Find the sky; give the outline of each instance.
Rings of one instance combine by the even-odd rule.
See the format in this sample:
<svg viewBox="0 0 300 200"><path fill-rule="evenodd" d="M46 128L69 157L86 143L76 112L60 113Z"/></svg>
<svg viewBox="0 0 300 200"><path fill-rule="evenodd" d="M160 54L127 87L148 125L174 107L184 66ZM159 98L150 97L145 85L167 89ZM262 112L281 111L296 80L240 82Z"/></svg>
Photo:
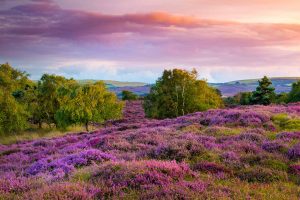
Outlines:
<svg viewBox="0 0 300 200"><path fill-rule="evenodd" d="M244 79L259 78L265 75L272 77L291 77L300 76L300 0L294 0L163 0L77 0L0 0L0 63L9 63L13 66L30 74L32 79L39 79L43 73L57 74L78 79L93 79L127 81L135 81L153 83L161 74L164 69L181 68L190 70L196 68L200 77L212 82L223 82Z"/></svg>

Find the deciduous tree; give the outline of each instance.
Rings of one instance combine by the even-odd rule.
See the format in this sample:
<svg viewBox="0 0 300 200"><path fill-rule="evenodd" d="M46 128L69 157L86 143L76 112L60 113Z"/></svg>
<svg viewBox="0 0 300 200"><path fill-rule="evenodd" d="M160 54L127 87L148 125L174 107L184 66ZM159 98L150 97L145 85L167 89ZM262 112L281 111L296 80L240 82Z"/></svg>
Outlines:
<svg viewBox="0 0 300 200"><path fill-rule="evenodd" d="M119 102L115 94L108 91L107 90L103 82L98 82L94 84L88 84L77 88L67 93L68 103L63 104L56 114L55 118L58 123L60 127L64 128L72 124L84 124L88 132L89 130L88 126L90 122L98 122L100 123L110 119L118 119L122 116L122 112L123 104Z"/></svg>
<svg viewBox="0 0 300 200"><path fill-rule="evenodd" d="M205 81L201 80L197 80L197 71L195 70L190 71L178 69L171 70L165 70L162 76L157 80L155 85L151 89L150 94L145 97L145 101L144 106L147 117L158 118L168 118L175 117L198 111L202 111L211 108L217 108L222 106L222 100L220 96L215 89L209 86Z"/></svg>

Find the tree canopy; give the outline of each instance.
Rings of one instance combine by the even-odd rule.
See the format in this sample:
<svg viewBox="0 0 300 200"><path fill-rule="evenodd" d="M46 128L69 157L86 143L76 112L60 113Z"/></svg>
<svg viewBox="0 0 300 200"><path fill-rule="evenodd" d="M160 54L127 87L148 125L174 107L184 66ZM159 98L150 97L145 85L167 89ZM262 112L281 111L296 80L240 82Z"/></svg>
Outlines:
<svg viewBox="0 0 300 200"><path fill-rule="evenodd" d="M30 123L37 124L41 127L44 122L50 126L55 125L62 128L65 128L73 124L85 124L87 131L89 122L102 122L111 119L116 119L121 117L123 104L118 100L115 94L108 91L103 83L99 82L92 84L80 85L77 81L60 76L44 74L36 84L28 78L28 74L17 70L13 68L8 64L2 64L0 67L0 134L7 134L24 130Z"/></svg>
<svg viewBox="0 0 300 200"><path fill-rule="evenodd" d="M87 131L89 130L88 126L89 122L98 122L100 123L110 119L118 119L122 116L122 112L123 104L117 100L117 96L113 93L106 90L104 82L97 82L94 84L90 84L75 88L74 90L66 91L65 92L64 96L66 96L67 102L64 102L58 111L55 115L55 119L60 127L65 127L71 124L84 124Z"/></svg>
<svg viewBox="0 0 300 200"><path fill-rule="evenodd" d="M123 90L121 96L122 94L122 100L137 100L138 99L138 95L136 95L136 94L132 92L127 90Z"/></svg>
<svg viewBox="0 0 300 200"><path fill-rule="evenodd" d="M12 68L8 63L0 65L0 133L10 133L22 130L27 127L27 118L29 115L23 104L22 98L24 97L24 92L32 83L28 78L28 74Z"/></svg>
<svg viewBox="0 0 300 200"><path fill-rule="evenodd" d="M157 80L155 85L150 89L150 94L145 97L145 101L144 106L147 117L158 118L170 118L179 116L198 111L203 111L212 108L217 108L222 106L222 100L220 96L216 90L208 85L205 81L201 80L197 80L197 71L195 70L190 71L179 69L175 69L171 70L165 70L162 76Z"/></svg>
<svg viewBox="0 0 300 200"><path fill-rule="evenodd" d="M276 95L274 91L275 91L275 89L272 85L272 81L265 76L260 80L258 81L259 83L259 85L253 93L252 96L252 102L253 104L257 104L268 105L274 102Z"/></svg>
<svg viewBox="0 0 300 200"><path fill-rule="evenodd" d="M293 83L292 88L289 94L288 95L288 102L296 102L300 101L300 81L299 81L295 83Z"/></svg>

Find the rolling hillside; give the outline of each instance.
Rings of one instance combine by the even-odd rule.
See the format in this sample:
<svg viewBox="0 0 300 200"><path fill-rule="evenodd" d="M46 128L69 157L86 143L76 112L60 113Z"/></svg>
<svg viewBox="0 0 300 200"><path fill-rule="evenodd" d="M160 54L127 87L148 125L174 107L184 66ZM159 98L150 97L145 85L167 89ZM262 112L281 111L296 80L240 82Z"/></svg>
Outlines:
<svg viewBox="0 0 300 200"><path fill-rule="evenodd" d="M211 83L209 84L217 88L221 91L224 96L232 96L239 92L242 92L251 91L255 90L258 85L258 80L260 79L251 79L247 80L241 80L233 81L225 83ZM276 93L289 92L293 83L299 80L300 80L300 77L276 77L272 78L271 79L273 84L276 90Z"/></svg>
<svg viewBox="0 0 300 200"><path fill-rule="evenodd" d="M223 96L232 96L240 92L252 91L255 90L258 85L258 80L260 79L249 79L247 80L240 80L222 83L208 83L212 86L217 88L222 91ZM129 82L109 81L106 80L104 81L110 90L114 92L119 96L123 89L124 90L128 90L133 92L141 96L145 96L150 90L151 84L144 83L138 82ZM288 92L290 91L292 83L296 82L296 81L300 80L300 77L275 77L270 79L272 80L272 81L277 93ZM97 80L80 80L81 83L94 82Z"/></svg>

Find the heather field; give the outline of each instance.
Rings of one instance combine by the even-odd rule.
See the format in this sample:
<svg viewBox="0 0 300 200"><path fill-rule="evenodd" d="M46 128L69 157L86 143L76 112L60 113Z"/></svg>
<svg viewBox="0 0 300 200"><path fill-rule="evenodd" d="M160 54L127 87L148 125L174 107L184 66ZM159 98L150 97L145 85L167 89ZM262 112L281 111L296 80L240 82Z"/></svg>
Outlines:
<svg viewBox="0 0 300 200"><path fill-rule="evenodd" d="M219 109L191 114L173 119L157 120L145 118L141 101L127 102L124 112L124 119L116 121L108 121L103 128L89 133L85 132L71 134L51 139L41 139L30 141L24 141L9 145L0 145L0 199L146 199L290 199L300 199L300 104L295 104L267 106L249 106L226 109Z"/></svg>

